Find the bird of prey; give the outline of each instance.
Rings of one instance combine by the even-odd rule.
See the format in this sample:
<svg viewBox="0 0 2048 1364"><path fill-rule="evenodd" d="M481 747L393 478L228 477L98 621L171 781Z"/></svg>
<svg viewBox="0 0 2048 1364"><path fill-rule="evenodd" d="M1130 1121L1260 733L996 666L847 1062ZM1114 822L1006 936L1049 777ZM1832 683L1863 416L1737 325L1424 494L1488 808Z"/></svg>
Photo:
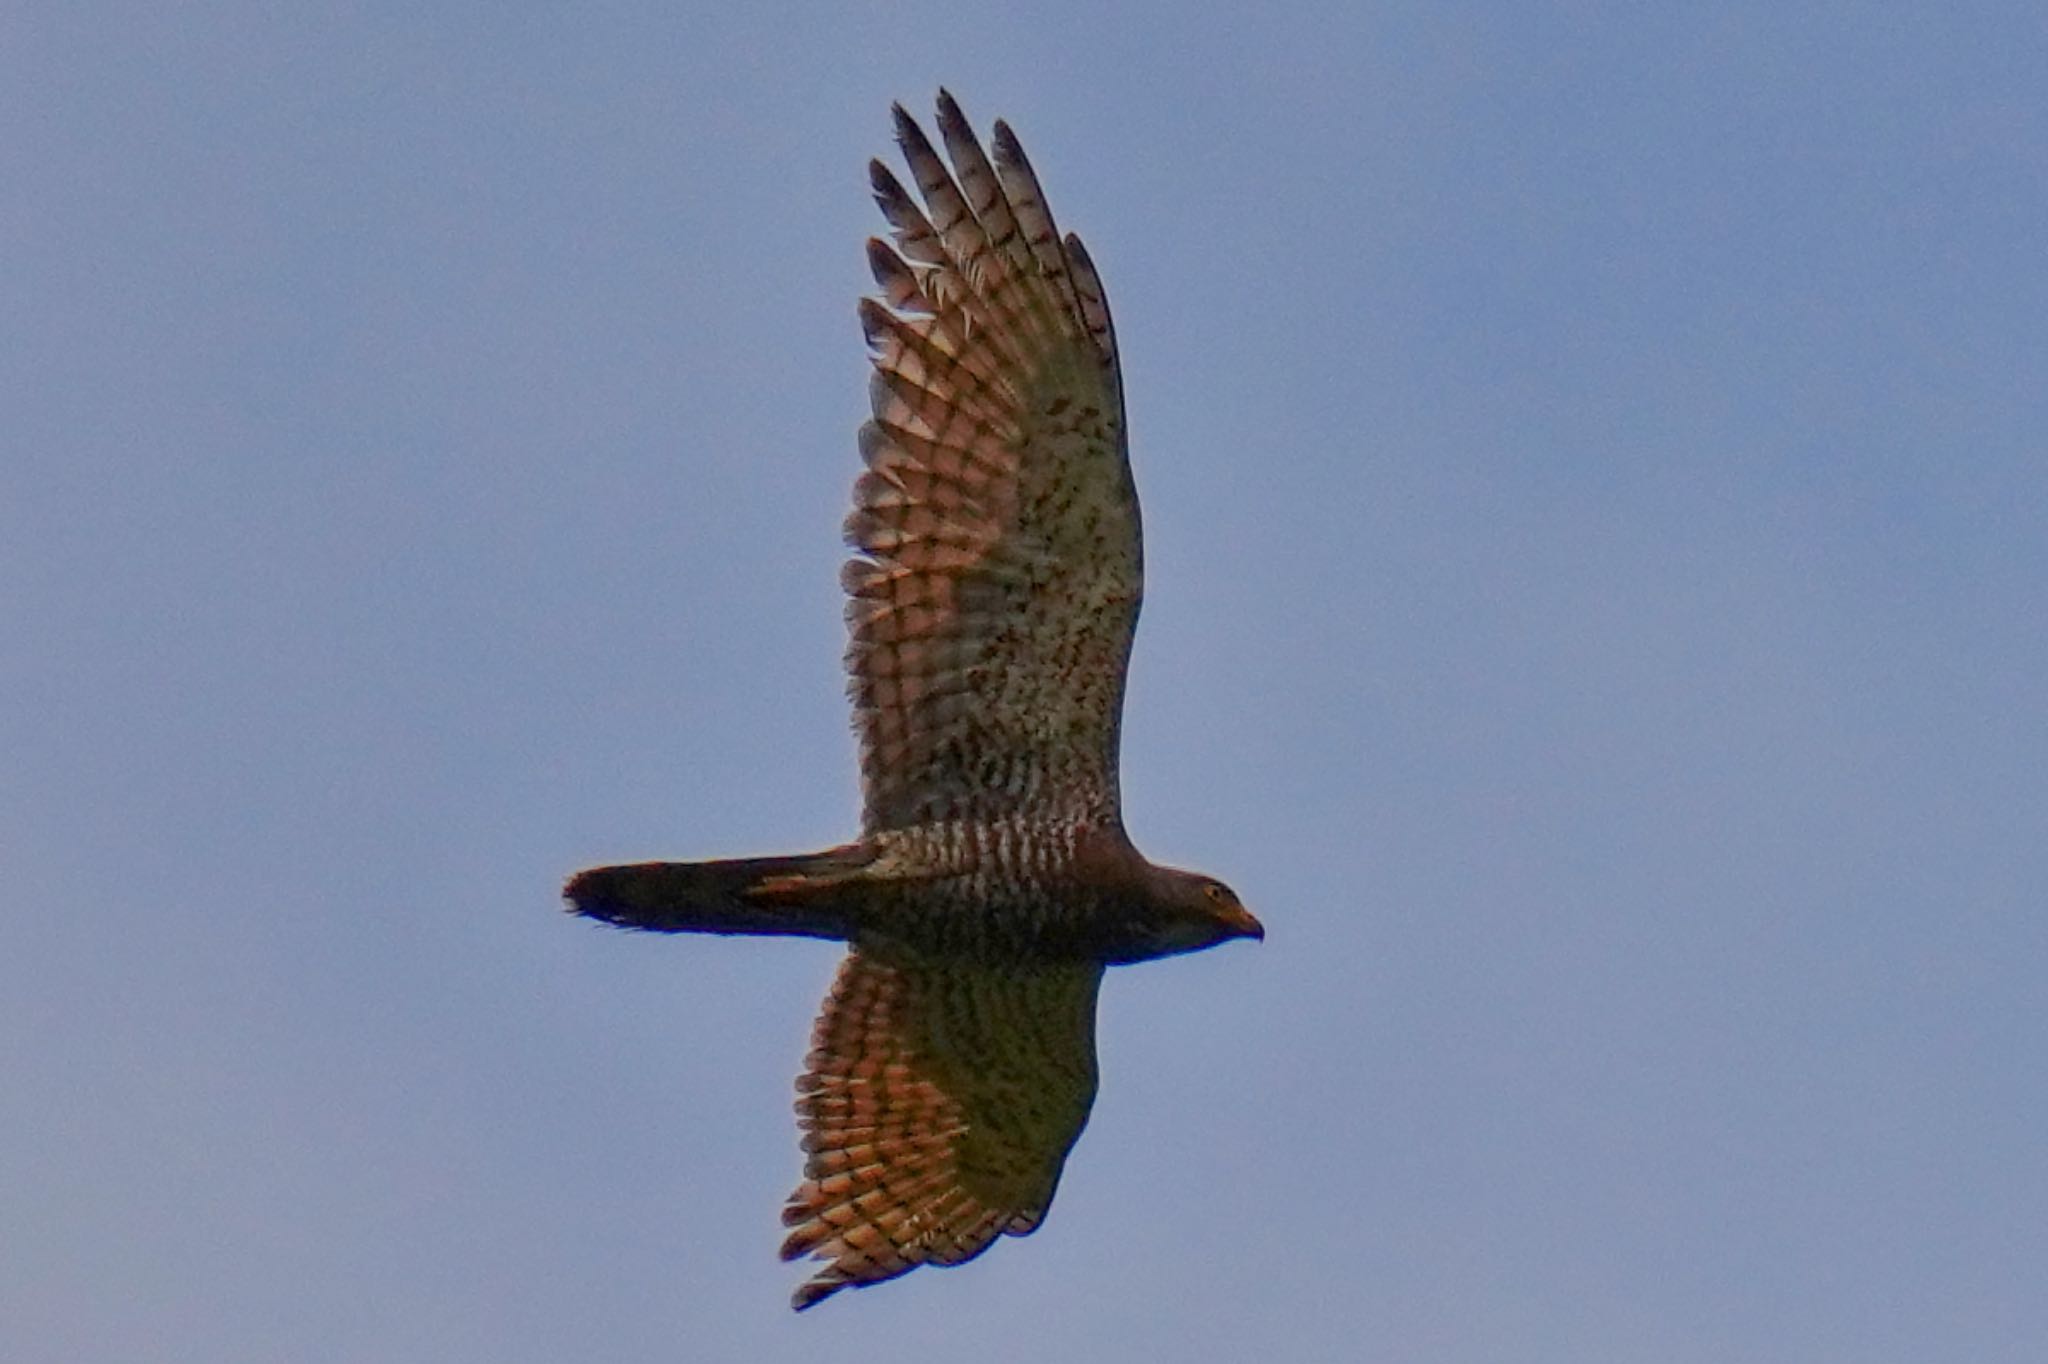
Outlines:
<svg viewBox="0 0 2048 1364"><path fill-rule="evenodd" d="M860 745L865 810L857 840L812 855L599 867L574 876L564 892L574 912L623 927L661 932L808 936L849 942L796 1089L806 1176L786 1204L784 1256L825 1262L792 1299L800 1311L847 1287L883 1282L924 1264L954 1265L1040 1225L1098 1086L1093 1023L1103 969L1264 935L1260 923L1218 879L1149 863L1125 836L1118 785L1120 709L1141 592L1140 515L1128 459L1120 365L1107 302L1093 261L1076 236L1060 237L1023 147L1000 120L988 155L950 94L939 92L936 123L952 167L899 104L894 129L922 203L878 160L869 177L891 237L866 246L879 294L858 308L875 369L847 538L856 555L844 566L850 687Z"/></svg>

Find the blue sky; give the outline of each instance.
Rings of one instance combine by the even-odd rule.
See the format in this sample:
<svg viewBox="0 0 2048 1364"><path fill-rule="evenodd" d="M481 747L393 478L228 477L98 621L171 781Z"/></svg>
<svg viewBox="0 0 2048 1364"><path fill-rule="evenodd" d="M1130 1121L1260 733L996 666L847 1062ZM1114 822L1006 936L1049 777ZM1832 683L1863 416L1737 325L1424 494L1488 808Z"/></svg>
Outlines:
<svg viewBox="0 0 2048 1364"><path fill-rule="evenodd" d="M13 908L0 935L0 1347L21 1361L744 1360L925 1351L988 1360L1892 1361L2033 1359L2047 1333L2048 693L2048 29L2034 5L1159 6L466 7L22 6L0 29L0 846ZM1008 117L1106 276L1123 345L1151 574L1124 741L1128 825L1150 854L1224 875L1268 923L1270 941L1113 974L1102 999L1103 1093L1044 1230L975 1261L790 1315L775 1214L798 1166L788 1088L836 953L827 944L636 938L564 918L559 881L591 862L797 850L846 838L857 817L834 570L866 380L854 310L891 99L923 113L944 81L980 126Z"/></svg>

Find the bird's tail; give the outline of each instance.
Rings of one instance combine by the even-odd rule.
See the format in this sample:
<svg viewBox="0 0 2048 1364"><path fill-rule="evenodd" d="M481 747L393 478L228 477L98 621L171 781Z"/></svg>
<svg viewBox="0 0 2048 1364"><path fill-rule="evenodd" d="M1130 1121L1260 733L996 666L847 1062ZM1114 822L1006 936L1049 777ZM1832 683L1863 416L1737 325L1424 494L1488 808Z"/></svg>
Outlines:
<svg viewBox="0 0 2048 1364"><path fill-rule="evenodd" d="M858 881L867 857L854 845L806 855L680 863L653 862L602 867L583 871L570 880L564 892L572 912L622 927L663 932L801 936L841 940L849 938L853 925L852 883Z"/></svg>

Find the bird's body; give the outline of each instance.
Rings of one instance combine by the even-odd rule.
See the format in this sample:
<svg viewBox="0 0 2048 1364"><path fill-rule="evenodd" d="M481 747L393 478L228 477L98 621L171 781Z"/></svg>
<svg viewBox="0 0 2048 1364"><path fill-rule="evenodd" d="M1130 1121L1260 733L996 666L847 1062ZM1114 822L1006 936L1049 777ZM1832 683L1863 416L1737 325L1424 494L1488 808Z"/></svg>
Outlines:
<svg viewBox="0 0 2048 1364"><path fill-rule="evenodd" d="M1122 836L1089 829L950 824L873 835L861 842L798 857L739 859L721 862L628 864L585 871L571 885L578 912L627 928L762 936L808 936L961 959L1073 961L1126 964L1200 949L1227 938L1257 933L1257 924L1243 914L1219 917L1206 889L1221 883L1148 863Z"/></svg>
<svg viewBox="0 0 2048 1364"><path fill-rule="evenodd" d="M848 536L859 555L846 565L849 688L862 741L863 833L854 843L803 856L599 867L573 878L566 895L581 915L653 931L806 936L848 941L852 948L826 1001L798 1089L807 1177L785 1208L785 1258L813 1254L829 1263L796 1293L797 1306L928 1263L956 1263L1039 1224L1095 1095L1094 1002L1104 967L1190 951L1263 930L1220 881L1148 863L1124 835L1117 779L1119 717L1143 579L1138 506L1127 457L1121 374L1102 284L1078 238L1058 236L1022 148L999 122L992 162L944 91L937 119L953 170L899 107L897 133L925 204L921 209L879 162L870 171L894 244L871 240L868 254L882 297L860 307L876 370Z"/></svg>

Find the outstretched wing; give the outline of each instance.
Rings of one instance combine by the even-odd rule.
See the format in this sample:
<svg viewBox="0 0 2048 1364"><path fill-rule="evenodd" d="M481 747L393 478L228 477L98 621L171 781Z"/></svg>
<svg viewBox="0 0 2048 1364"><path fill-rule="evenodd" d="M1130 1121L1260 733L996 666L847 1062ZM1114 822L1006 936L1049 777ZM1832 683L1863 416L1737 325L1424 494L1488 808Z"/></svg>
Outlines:
<svg viewBox="0 0 2048 1364"><path fill-rule="evenodd" d="M984 1251L999 1233L1022 1235L1039 1225L1052 1198L1066 1156L1085 1123L1097 1087L1093 1019L1102 966L1089 962L995 968L858 949L846 959L817 1023L797 1105L807 1158L804 1181L792 1195L783 1218L793 1228L781 1251L786 1260L808 1255L830 1262L793 1295L799 1311L843 1288L885 1281L926 1263L956 1265Z"/></svg>
<svg viewBox="0 0 2048 1364"><path fill-rule="evenodd" d="M1077 238L1060 239L1022 148L998 121L991 163L949 94L940 92L937 122L954 171L898 105L896 134L925 204L921 209L880 161L871 166L872 185L895 244L871 240L868 253L882 299L863 299L860 316L873 352L872 419L860 431L864 462L846 535L862 556L847 563L850 682L860 739L869 831L943 820L1038 816L1099 825L1116 821L1118 731L1125 672L1143 584L1139 511L1127 459L1120 374L1110 318L1098 275Z"/></svg>

